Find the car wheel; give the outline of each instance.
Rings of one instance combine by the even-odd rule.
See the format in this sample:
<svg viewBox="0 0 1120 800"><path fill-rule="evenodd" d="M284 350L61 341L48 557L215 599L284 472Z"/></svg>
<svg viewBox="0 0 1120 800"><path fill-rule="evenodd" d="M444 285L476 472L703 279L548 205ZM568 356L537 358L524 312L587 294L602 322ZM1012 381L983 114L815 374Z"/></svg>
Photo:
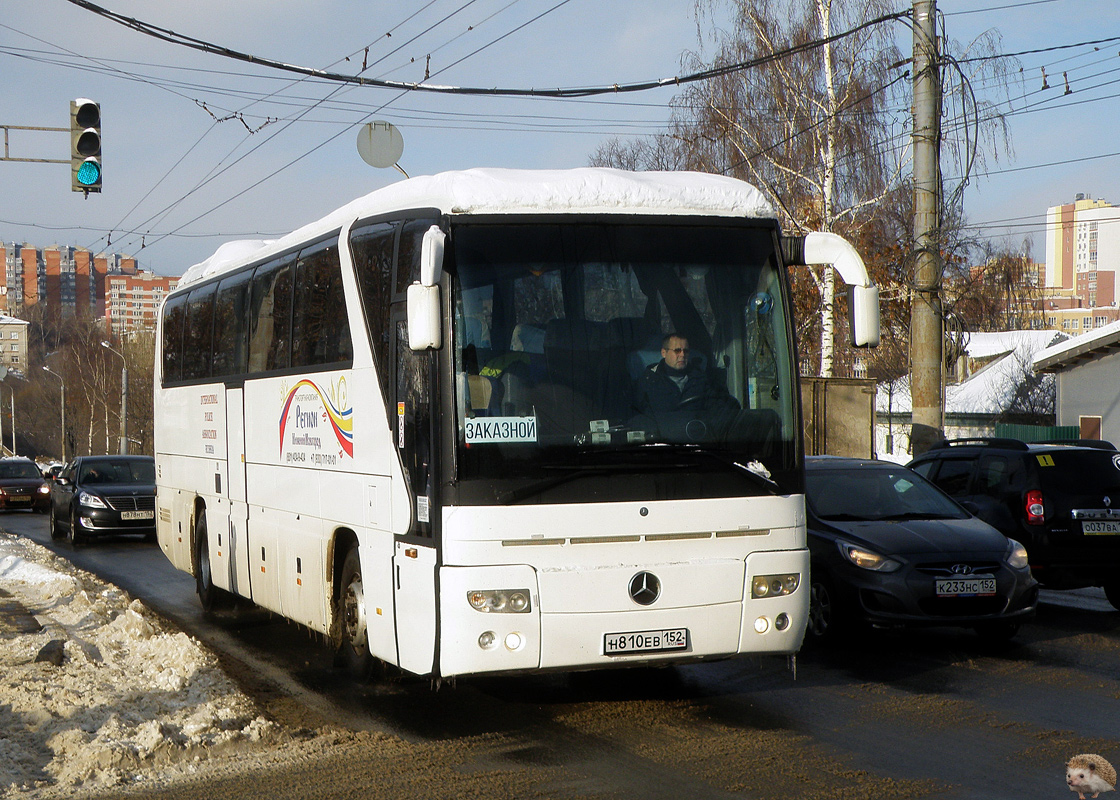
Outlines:
<svg viewBox="0 0 1120 800"><path fill-rule="evenodd" d="M340 642L336 657L336 665L343 668L354 677L363 679L369 676L373 662L368 643L367 613L360 559L357 544L353 544L348 551L343 564L336 617L340 632Z"/></svg>
<svg viewBox="0 0 1120 800"><path fill-rule="evenodd" d="M227 608L232 605L233 596L213 583L209 552L205 512L202 511L196 524L195 532L196 544L196 590L203 610L208 613Z"/></svg>
<svg viewBox="0 0 1120 800"><path fill-rule="evenodd" d="M1106 581L1103 586L1106 597L1111 605L1118 610L1120 610L1120 578Z"/></svg>
<svg viewBox="0 0 1120 800"><path fill-rule="evenodd" d="M844 615L838 601L838 597L831 581L818 571L811 571L809 615L806 632L813 640L825 642L835 640L844 626Z"/></svg>
<svg viewBox="0 0 1120 800"><path fill-rule="evenodd" d="M53 504L52 504L49 510L49 529L52 540L56 540L60 538L62 534L61 533Z"/></svg>
<svg viewBox="0 0 1120 800"><path fill-rule="evenodd" d="M977 634L987 641L993 643L1004 643L1009 641L1016 636L1021 626L1019 622L1003 621L995 621L978 624L975 627Z"/></svg>
<svg viewBox="0 0 1120 800"><path fill-rule="evenodd" d="M77 548L85 543L85 536L81 534L78 525L76 512L71 510L69 517L69 525L67 533L67 538L68 542L72 548Z"/></svg>

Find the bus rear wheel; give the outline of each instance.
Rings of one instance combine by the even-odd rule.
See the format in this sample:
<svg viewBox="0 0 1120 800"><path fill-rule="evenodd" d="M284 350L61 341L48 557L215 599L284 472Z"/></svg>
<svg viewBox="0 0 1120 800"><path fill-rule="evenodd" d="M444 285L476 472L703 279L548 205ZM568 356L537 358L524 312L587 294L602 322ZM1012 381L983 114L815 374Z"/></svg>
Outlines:
<svg viewBox="0 0 1120 800"><path fill-rule="evenodd" d="M209 552L205 511L199 514L195 529L196 549L196 589L203 611L209 613L230 607L233 599L230 594L213 583Z"/></svg>
<svg viewBox="0 0 1120 800"><path fill-rule="evenodd" d="M369 649L367 621L367 612L358 546L354 544L347 552L340 575L339 605L337 611L341 636L340 645L336 655L336 664L355 677L364 679L369 676L374 661Z"/></svg>

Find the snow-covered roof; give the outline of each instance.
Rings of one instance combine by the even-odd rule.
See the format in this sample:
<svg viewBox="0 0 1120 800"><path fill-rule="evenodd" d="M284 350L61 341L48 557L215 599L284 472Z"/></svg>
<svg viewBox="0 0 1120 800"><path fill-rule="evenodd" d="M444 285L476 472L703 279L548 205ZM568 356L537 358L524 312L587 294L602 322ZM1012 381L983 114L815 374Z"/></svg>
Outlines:
<svg viewBox="0 0 1120 800"><path fill-rule="evenodd" d="M29 325L28 321L13 317L4 314L0 314L0 324L10 324Z"/></svg>
<svg viewBox="0 0 1120 800"><path fill-rule="evenodd" d="M636 172L591 167L565 170L472 169L406 179L368 194L279 239L227 243L206 260L188 269L180 280L180 287L225 271L251 257L265 257L337 229L357 219L400 210L434 208L445 214L562 213L677 214L772 218L776 212L758 189L734 178L697 172Z"/></svg>
<svg viewBox="0 0 1120 800"><path fill-rule="evenodd" d="M963 415L987 415L1000 413L1006 409L1030 367L1035 354L1066 334L1052 330L1022 331L970 333L964 348L971 359L993 359L960 383L946 385L945 390L945 413ZM877 410L883 412L906 413L912 410L909 376L903 376L890 387L880 383L876 395Z"/></svg>
<svg viewBox="0 0 1120 800"><path fill-rule="evenodd" d="M1053 345L1036 354L1033 361L1033 370L1041 372L1055 372L1077 360L1084 359L1117 349L1120 345L1120 321L1116 321L1102 327Z"/></svg>

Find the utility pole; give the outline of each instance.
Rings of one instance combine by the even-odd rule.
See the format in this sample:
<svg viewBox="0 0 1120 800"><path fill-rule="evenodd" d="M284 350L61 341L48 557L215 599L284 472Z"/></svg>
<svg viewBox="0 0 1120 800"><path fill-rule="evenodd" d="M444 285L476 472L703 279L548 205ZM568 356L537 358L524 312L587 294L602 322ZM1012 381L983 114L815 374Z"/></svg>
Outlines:
<svg viewBox="0 0 1120 800"><path fill-rule="evenodd" d="M943 344L941 295L942 267L940 245L941 182L940 178L941 104L940 63L935 25L936 0L913 0L913 49L914 71L913 96L914 208L915 262L912 292L911 335L910 347L912 415L911 448L913 456L922 453L943 436Z"/></svg>

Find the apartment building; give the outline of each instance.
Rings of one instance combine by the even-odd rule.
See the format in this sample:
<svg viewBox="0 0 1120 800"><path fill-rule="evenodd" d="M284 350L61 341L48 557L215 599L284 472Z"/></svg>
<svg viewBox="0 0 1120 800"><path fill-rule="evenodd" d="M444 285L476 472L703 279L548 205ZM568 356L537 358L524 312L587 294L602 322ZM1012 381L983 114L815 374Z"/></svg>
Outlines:
<svg viewBox="0 0 1120 800"><path fill-rule="evenodd" d="M0 315L0 366L21 371L27 370L28 352L28 322L23 320L5 315Z"/></svg>
<svg viewBox="0 0 1120 800"><path fill-rule="evenodd" d="M32 244L0 243L0 260L4 265L4 281L0 288L0 313L16 314L36 306L45 306L49 314L61 316L74 315L105 319L107 329L115 334L154 326L156 309L168 291L176 285L178 279L155 275L139 269L135 258L124 254L94 253L83 248L60 245L39 248Z"/></svg>
<svg viewBox="0 0 1120 800"><path fill-rule="evenodd" d="M177 286L178 278L156 275L145 271L132 274L109 275L107 279L105 318L107 332L114 336L145 329L154 329L159 308L164 297Z"/></svg>

